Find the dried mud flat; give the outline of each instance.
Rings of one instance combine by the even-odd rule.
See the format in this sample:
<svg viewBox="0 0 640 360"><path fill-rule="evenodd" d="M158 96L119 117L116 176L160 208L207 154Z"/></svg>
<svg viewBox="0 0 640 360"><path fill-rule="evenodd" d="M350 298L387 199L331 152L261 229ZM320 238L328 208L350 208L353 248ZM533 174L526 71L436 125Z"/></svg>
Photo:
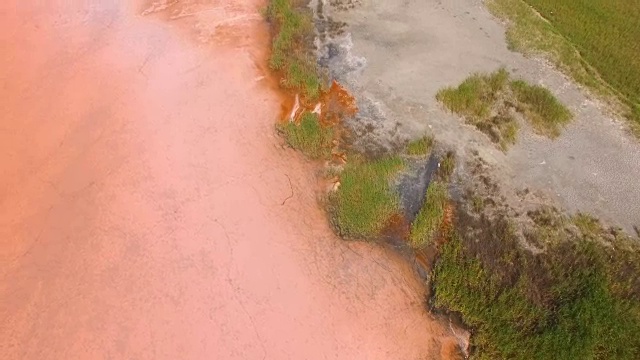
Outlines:
<svg viewBox="0 0 640 360"><path fill-rule="evenodd" d="M263 70L268 32L259 15L260 1L173 1L142 3L109 0L105 1L36 2L6 1L0 5L2 54L0 62L4 119L0 133L2 152L0 187L0 359L91 359L98 358L179 359L435 359L451 357L457 341L447 324L435 319L424 310L424 290L407 263L396 254L374 245L342 242L333 235L315 199L314 167L283 147L272 131L280 101Z"/></svg>
<svg viewBox="0 0 640 360"><path fill-rule="evenodd" d="M523 210L545 204L556 206L572 212L583 211L594 215L611 225L620 227L635 236L634 226L640 226L640 149L640 143L627 132L624 122L614 119L605 108L544 61L524 57L507 49L504 26L493 17L480 0L425 1L313 0L312 8L323 10L319 22L331 25L320 27L323 32L319 46L321 61L332 77L342 82L354 93L362 110L351 123L361 147L370 152L380 152L396 148L410 139L415 139L430 131L442 145L457 152L461 159L471 159L477 151L490 166L487 171L501 186L510 205ZM484 135L455 115L448 113L435 99L436 92L445 86L456 86L472 73L493 71L504 66L518 78L548 87L575 115L574 121L565 128L559 138L554 140L536 135L525 124L517 144L505 154ZM467 161L460 161L458 172L465 175ZM517 195L526 189L530 195L525 199Z"/></svg>

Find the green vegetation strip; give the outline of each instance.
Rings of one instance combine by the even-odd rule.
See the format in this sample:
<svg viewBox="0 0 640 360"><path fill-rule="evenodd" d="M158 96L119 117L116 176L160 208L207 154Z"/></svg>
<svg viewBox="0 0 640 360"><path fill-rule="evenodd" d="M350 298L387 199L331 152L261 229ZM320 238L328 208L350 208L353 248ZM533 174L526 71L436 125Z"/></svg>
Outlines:
<svg viewBox="0 0 640 360"><path fill-rule="evenodd" d="M427 191L424 205L413 222L409 238L410 243L414 248L419 249L424 248L432 244L442 227L445 214L445 210L448 200L448 196L447 187L445 183L435 181L430 184Z"/></svg>
<svg viewBox="0 0 640 360"><path fill-rule="evenodd" d="M473 329L472 344L472 359L640 359L640 278L640 249L629 240L601 229L597 221L585 216L568 219L556 214L541 212L534 217L538 227L528 238L537 237L546 250L539 254L534 254L519 245L511 224L503 218L491 221L484 217L479 220L461 217L468 229L466 234L453 234L441 250L441 255L434 270L435 306L461 313L463 321Z"/></svg>
<svg viewBox="0 0 640 360"><path fill-rule="evenodd" d="M277 129L284 137L289 146L300 151L309 157L315 159L326 158L330 155L333 138L333 130L327 127L323 127L320 123L317 115L309 112L304 112L301 117L300 123L290 122L278 125Z"/></svg>
<svg viewBox="0 0 640 360"><path fill-rule="evenodd" d="M509 220L499 216L490 220L481 214L468 215L460 211L456 215L457 231L448 232L433 271L434 303L438 307L459 313L472 330L472 357L478 359L640 359L640 249L618 233L603 230L597 221L582 215L568 219L551 212L541 212L530 216L536 224L535 231L527 234L526 239L545 250L535 254L523 248ZM489 75L474 75L456 89L444 89L437 97L451 110L459 113L503 146L514 142L517 129L510 110L520 111L538 132L554 137L572 116L546 89L511 80L505 70ZM340 175L341 185L328 198L333 224L343 237L376 239L394 214L400 210L400 200L390 181L405 165L400 156L390 156L369 162L353 157ZM275 30L270 67L284 73L283 86L302 92L307 99L317 97L321 88L315 65L305 50L311 28L308 16L290 0L272 0L266 12ZM437 181L429 187L425 205L412 225L410 243L417 248L431 245L444 219L447 199L446 185ZM299 124L288 123L279 127L290 145L311 157L327 156L331 142L331 134L321 127L314 114L305 113ZM425 139L408 146L408 154L421 155L428 153L431 142ZM450 177L456 161L449 155L441 163L439 177L444 180ZM486 206L480 197L472 202L475 209L482 212ZM532 31L530 41L542 41L546 33ZM586 79L595 79L588 66L581 66ZM517 0L491 0L493 4L515 4ZM525 21L535 21L535 26L540 26L540 21L525 17ZM550 40L560 42L564 37L558 36ZM554 29L543 21L548 31Z"/></svg>
<svg viewBox="0 0 640 360"><path fill-rule="evenodd" d="M598 94L606 98L616 98L627 107L626 114L634 130L640 137L640 40L640 2L636 0L586 0L568 1L546 0L488 0L487 5L496 15L511 22L506 36L512 49L526 53L534 53L543 54L561 70Z"/></svg>
<svg viewBox="0 0 640 360"><path fill-rule="evenodd" d="M378 236L393 214L399 212L400 200L398 194L393 190L390 184L391 178L404 168L404 161L399 156L389 156L376 160L368 161L353 159L346 166L340 176L340 185L337 191L331 194L329 198L329 204L332 217L332 222L340 234L345 237L354 238L372 239Z"/></svg>
<svg viewBox="0 0 640 360"><path fill-rule="evenodd" d="M321 90L321 83L315 59L310 50L314 35L314 31L310 12L302 0L270 0L265 12L266 17L272 26L273 36L271 54L269 61L269 65L272 70L282 72L283 77L281 83L285 88L301 92L304 98L314 100L319 97Z"/></svg>
<svg viewBox="0 0 640 360"><path fill-rule="evenodd" d="M537 133L553 138L558 137L562 129L572 118L571 112L561 103L557 100L549 90L541 86L530 85L521 80L510 81L508 73L504 68L490 74L474 74L468 78L456 88L446 88L439 91L436 97L451 111L463 116L467 122L474 125L481 131L485 133L504 150L516 142L518 129L518 125L513 113L518 112L531 124Z"/></svg>

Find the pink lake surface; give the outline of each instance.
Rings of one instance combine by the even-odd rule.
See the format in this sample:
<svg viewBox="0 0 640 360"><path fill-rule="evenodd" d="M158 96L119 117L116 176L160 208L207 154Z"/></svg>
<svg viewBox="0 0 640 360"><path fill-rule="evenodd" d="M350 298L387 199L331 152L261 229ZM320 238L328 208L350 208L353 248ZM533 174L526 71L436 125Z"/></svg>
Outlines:
<svg viewBox="0 0 640 360"><path fill-rule="evenodd" d="M423 289L407 263L396 254L374 245L343 242L333 235L316 200L315 166L282 146L273 129L282 102L263 72L269 30L259 14L261 1L247 0L230 1L196 0L149 3L109 0L7 0L0 2L0 102L3 106L0 127L0 359L440 359L454 341L447 323L437 322L424 309Z"/></svg>

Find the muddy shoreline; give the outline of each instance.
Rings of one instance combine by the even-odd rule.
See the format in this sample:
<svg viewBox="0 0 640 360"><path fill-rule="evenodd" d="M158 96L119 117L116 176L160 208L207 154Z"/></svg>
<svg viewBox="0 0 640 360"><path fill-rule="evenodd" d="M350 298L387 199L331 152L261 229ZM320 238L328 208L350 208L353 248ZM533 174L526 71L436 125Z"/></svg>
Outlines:
<svg viewBox="0 0 640 360"><path fill-rule="evenodd" d="M410 264L429 290L425 304L434 314L430 278L439 249L432 246L416 252L407 245L406 238L413 219L421 207L430 178L428 171L442 154L451 151L457 154L457 175L448 186L461 224L455 224L464 236L482 233L504 217L514 226L521 247L534 254L543 253L535 235L542 230L534 215L540 211L579 217L586 211L602 219L594 221L605 235L598 235L603 243L624 239L621 244L633 244L638 211L626 211L639 203L635 199L640 191L632 180L640 168L634 156L613 156L639 152L638 143L624 132L624 127L607 117L609 113L574 84L545 63L535 59L527 59L506 49L503 26L482 6L468 2L451 4L390 1L385 3L351 1L312 1L308 5L313 14L316 33L315 47L319 66L329 79L339 81L357 99L358 113L342 120L353 136L348 145L370 158L401 153L407 142L432 133L439 146L429 160L411 164L394 186L401 199L405 218L393 219L378 241L401 254ZM466 73L505 66L521 78L547 87L576 113L577 121L566 127L558 140L541 139L526 123L513 151L502 153L483 136L461 123L459 118L444 111L434 100L438 88L459 81ZM463 326L460 315L440 314L459 326ZM564 231L580 234L571 219ZM478 214L474 207L486 208L488 215ZM449 35L434 24L452 30ZM622 196L621 188L625 188L629 198ZM596 235L586 232L579 236L592 237ZM589 156L575 155L587 151Z"/></svg>
<svg viewBox="0 0 640 360"><path fill-rule="evenodd" d="M3 2L0 8L6 52L2 57L1 77L10 80L2 92L7 120L0 137L7 150L2 157L3 189L0 211L0 357L4 359L134 358L141 359L202 359L214 356L227 359L390 359L439 358L455 343L447 323L435 320L424 308L423 288L409 264L396 253L374 244L343 242L333 234L316 200L316 166L285 147L273 131L282 100L264 70L268 29L260 13L261 1L107 1L98 2Z"/></svg>
<svg viewBox="0 0 640 360"><path fill-rule="evenodd" d="M317 103L301 101L301 93L290 89L288 97L296 100L285 101L281 117L282 121L298 123L303 112L324 113L327 102L337 85L353 105L346 106L357 111L339 111L340 115L333 121L323 125L335 128L346 128L347 137L342 139L338 138L339 146L332 151L333 156L324 165L318 174L321 180L320 198L326 198L325 191L333 192L339 184L325 185L322 173L334 167L341 168L343 161L347 161L344 151L349 154L353 149L368 158L374 158L400 150L406 146L407 138L398 137L392 142L384 144L376 141L374 136L363 139L358 129L377 129L386 122L387 118L370 98L361 96L359 91L346 90L342 84L352 85L346 75L356 67L366 65L363 59L345 60L345 55L348 49L341 40L335 41L335 36L345 36L346 24L333 21L331 17L325 15L323 11L326 5L324 1L310 1L308 5L313 15L315 35L314 46L319 66L319 76L333 83ZM428 157L407 158L407 167L394 182L394 191L400 195L402 213L398 217L398 224L392 223L383 231L381 236L374 244L399 254L413 269L414 276L420 279L423 286L423 307L441 322L447 323L451 334L455 336L458 350L451 350L448 356L453 359L458 351L468 356L469 334L459 316L432 307L432 285L430 275L437 256L437 249L432 246L417 251L407 243L409 227L425 203L427 188L438 177L441 161L447 156L455 157L450 148L439 145L431 150ZM451 193L458 199L456 184L451 183ZM326 122L325 117L320 117L320 122ZM374 126L370 125L372 120L378 123ZM341 233L334 225L334 232Z"/></svg>
<svg viewBox="0 0 640 360"><path fill-rule="evenodd" d="M638 210L640 190L634 180L640 169L637 156L640 146L600 104L544 61L524 57L507 50L503 25L492 16L483 5L473 1L441 2L390 1L386 2L311 0L308 6L314 15L318 64L329 79L339 81L355 97L359 112L343 121L353 136L348 145L371 159L402 152L407 143L428 134L436 138L438 159L446 152L456 153L457 167L449 188L454 203L457 234L454 245L447 247L449 274L456 274L453 258L476 265L479 258L490 274L480 286L469 274L460 274L450 283L463 283L486 296L499 296L518 281L526 283L522 291L523 306L542 306L535 292L539 291L552 298L546 286L554 282L561 284L569 278L547 276L543 267L529 266L537 262L562 266L561 257L586 259L598 264L609 256L618 256L615 266L598 265L598 271L622 278L625 287L639 291L638 283L619 274L616 267L632 269L627 257L636 257ZM564 127L559 139L542 138L525 123L513 149L502 152L486 136L463 123L459 117L446 111L435 100L437 90L446 86L455 86L471 73L494 70L505 66L520 79L546 87L577 116L575 121ZM434 162L433 158L410 164L395 184L401 198L404 216L393 217L380 239L384 246L392 248L407 260L429 290L433 266L442 245L415 252L406 241L413 218L422 205ZM454 294L448 304L472 312L471 317L484 313L479 309L490 305L474 302L473 296L465 297L463 289L450 286ZM483 289L497 281L505 286L494 293ZM497 356L499 349L488 344L485 332L483 347ZM546 284L526 281L537 276L553 279ZM630 307L638 305L623 296L615 300ZM437 314L429 292L424 304ZM580 246L591 246L595 238L594 258ZM510 305L499 310L516 318L530 314L512 315ZM487 313L477 326L489 323L495 319ZM617 255L608 254L606 248L621 248ZM515 257L520 259L515 270L508 266ZM556 298L568 308L579 305ZM460 316L453 315L454 323L461 325ZM523 356L516 350L508 356ZM528 333L522 340L536 337ZM546 321L532 316L532 321Z"/></svg>

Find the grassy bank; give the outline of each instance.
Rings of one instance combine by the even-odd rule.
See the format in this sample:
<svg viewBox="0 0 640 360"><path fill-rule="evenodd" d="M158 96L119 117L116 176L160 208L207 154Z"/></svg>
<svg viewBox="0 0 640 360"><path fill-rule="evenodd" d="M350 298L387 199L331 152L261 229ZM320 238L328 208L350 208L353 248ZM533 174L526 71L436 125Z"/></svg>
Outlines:
<svg viewBox="0 0 640 360"><path fill-rule="evenodd" d="M280 84L284 88L298 93L303 103L318 100L323 90L321 78L313 50L314 31L311 13L304 0L270 0L264 12L266 19L271 24L272 38L269 67L281 77ZM284 138L288 145L313 159L328 158L331 153L331 149L335 129L322 125L317 115L309 112L303 112L298 122L289 122L277 125L277 130Z"/></svg>
<svg viewBox="0 0 640 360"><path fill-rule="evenodd" d="M568 218L551 211L540 211L529 215L536 223L536 229L526 235L528 239L544 249L542 253L534 254L520 246L513 226L505 216L491 219L484 216L475 217L460 212L457 217L465 229L453 234L441 250L441 255L434 270L435 305L461 314L463 320L473 329L472 344L472 358L483 359L640 359L640 283L640 249L622 235L602 229L597 221L585 216Z"/></svg>
<svg viewBox="0 0 640 360"><path fill-rule="evenodd" d="M372 161L367 161L360 159L353 159L346 166L340 176L340 185L338 190L329 195L329 206L333 224L341 236L351 238L372 239L377 237L393 215L399 211L400 201L398 195L392 188L390 184L391 178L404 168L404 162L399 156L388 156Z"/></svg>
<svg viewBox="0 0 640 360"><path fill-rule="evenodd" d="M488 0L487 5L498 16L511 22L506 36L512 49L523 52L543 54L560 69L580 83L605 98L615 98L624 105L627 117L636 133L640 136L640 55L640 3L636 0L589 0L571 1L539 0Z"/></svg>
<svg viewBox="0 0 640 360"><path fill-rule="evenodd" d="M270 0L265 12L266 17L272 27L272 44L269 65L271 69L282 74L281 85L286 88L301 93L303 98L313 100L319 97L322 87L322 83L318 71L315 58L311 52L314 32L310 10L306 8L304 0Z"/></svg>
<svg viewBox="0 0 640 360"><path fill-rule="evenodd" d="M295 149L300 151L312 159L327 158L331 152L331 147L334 136L333 129L329 127L325 127L321 125L317 115L306 111L302 115L299 123L289 122L277 125L277 130L282 134L288 145Z"/></svg>
<svg viewBox="0 0 640 360"><path fill-rule="evenodd" d="M426 193L424 205L413 222L411 228L409 239L411 246L417 249L424 248L431 245L439 236L443 236L442 229L445 218L445 211L449 199L447 186L445 183L434 181L429 186Z"/></svg>
<svg viewBox="0 0 640 360"><path fill-rule="evenodd" d="M491 140L505 150L517 140L518 124L513 113L520 113L532 126L537 133L553 138L559 136L562 128L572 119L572 115L568 109L556 99L550 91L542 86L530 85L521 80L511 80L508 73L504 68L490 74L474 74L461 83L457 88L446 88L439 91L436 97L451 111L463 116L467 122L475 126L489 136Z"/></svg>
<svg viewBox="0 0 640 360"><path fill-rule="evenodd" d="M389 156L370 161L355 155L339 174L340 187L329 195L328 205L332 223L339 234L348 238L375 239L392 216L399 212L400 202L398 195L391 187L391 178L404 167L404 161L398 156ZM265 12L266 17L272 26L272 52L268 63L271 69L282 75L281 86L301 93L304 100L317 100L323 89L315 58L312 53L314 31L310 13L303 0L270 0ZM334 137L333 128L324 128L315 114L304 112L299 123L291 122L279 125L277 129L291 147L314 159L329 157ZM425 138L411 145L414 155L424 155L429 151L432 144L431 139Z"/></svg>

